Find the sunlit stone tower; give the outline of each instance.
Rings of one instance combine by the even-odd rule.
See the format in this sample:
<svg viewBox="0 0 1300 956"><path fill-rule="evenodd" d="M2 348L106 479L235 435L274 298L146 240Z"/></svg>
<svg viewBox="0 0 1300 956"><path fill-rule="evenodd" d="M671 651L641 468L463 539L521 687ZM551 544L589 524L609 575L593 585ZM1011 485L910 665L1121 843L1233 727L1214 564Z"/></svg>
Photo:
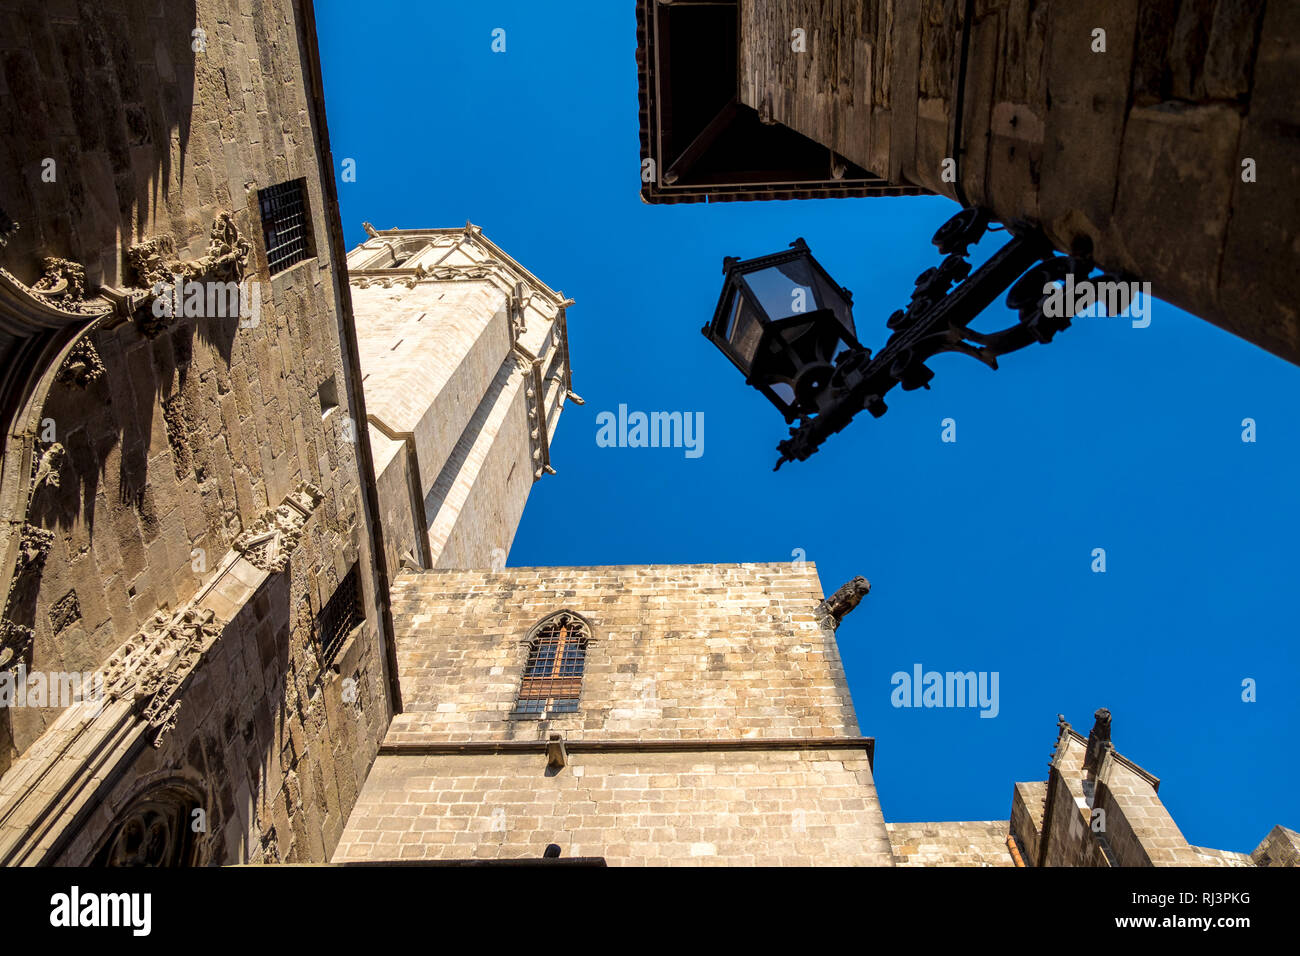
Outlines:
<svg viewBox="0 0 1300 956"><path fill-rule="evenodd" d="M366 224L370 238L347 255L381 512L390 567L459 568L502 566L533 482L551 472L550 443L566 400L573 397L565 314L572 301L547 286L483 235L481 228L468 223L463 228L375 230Z"/></svg>

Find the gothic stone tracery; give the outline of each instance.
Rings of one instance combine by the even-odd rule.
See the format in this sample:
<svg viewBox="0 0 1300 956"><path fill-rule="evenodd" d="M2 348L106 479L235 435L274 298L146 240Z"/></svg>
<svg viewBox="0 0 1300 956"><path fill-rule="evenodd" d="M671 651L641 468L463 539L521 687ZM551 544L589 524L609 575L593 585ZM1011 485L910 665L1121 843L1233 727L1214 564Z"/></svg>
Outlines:
<svg viewBox="0 0 1300 956"><path fill-rule="evenodd" d="M223 625L209 609L190 606L169 617L164 611L157 612L150 624L122 646L109 660L105 668L105 696L108 701L132 699L136 711L150 726L154 747L160 746L164 735L174 727L181 704L180 692L204 655L221 636Z"/></svg>
<svg viewBox="0 0 1300 956"><path fill-rule="evenodd" d="M292 551L298 546L304 524L321 500L322 494L316 487L304 481L274 509L269 509L233 542L233 548L261 570L273 573L285 571Z"/></svg>

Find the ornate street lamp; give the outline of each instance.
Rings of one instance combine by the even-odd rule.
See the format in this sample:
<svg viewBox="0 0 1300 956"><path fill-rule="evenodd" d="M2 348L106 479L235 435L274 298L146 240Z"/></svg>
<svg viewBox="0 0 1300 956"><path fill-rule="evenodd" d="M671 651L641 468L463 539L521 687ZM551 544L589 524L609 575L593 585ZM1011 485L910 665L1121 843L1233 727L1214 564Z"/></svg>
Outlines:
<svg viewBox="0 0 1300 956"><path fill-rule="evenodd" d="M812 255L802 238L790 244L790 250L749 260L723 259L724 285L712 321L701 330L782 413L791 426L790 437L777 445L782 455L776 464L809 458L829 436L841 430L864 408L877 418L888 409L882 397L897 384L905 390L928 387L934 373L923 363L935 354L947 351L965 353L996 369L997 357L1036 342L1048 342L1071 323L1068 317L1044 314L1045 288L1071 274L1080 281L1093 271L1088 249L1073 256L1059 256L1039 231L1019 224L1005 228L1011 239L972 275L966 252L990 229L991 219L984 209L965 209L942 226L931 240L946 258L917 278L909 306L894 312L885 325L893 332L876 357L857 342L850 291L836 284ZM978 333L967 326L1007 288L1006 305L1020 313L1016 324L993 334Z"/></svg>
<svg viewBox="0 0 1300 956"><path fill-rule="evenodd" d="M853 325L851 292L835 283L811 254L802 238L791 244L791 250L744 261L731 257L724 259L725 286L713 319L704 332L746 376L746 382L762 391L791 423L801 415L816 413L834 370L835 359L847 351L860 350Z"/></svg>

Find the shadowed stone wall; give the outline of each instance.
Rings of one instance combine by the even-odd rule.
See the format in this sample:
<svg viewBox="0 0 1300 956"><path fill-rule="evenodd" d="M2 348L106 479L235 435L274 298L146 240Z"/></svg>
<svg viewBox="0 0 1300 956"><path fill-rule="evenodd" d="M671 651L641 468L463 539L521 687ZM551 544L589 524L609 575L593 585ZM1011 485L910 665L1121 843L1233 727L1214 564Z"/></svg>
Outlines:
<svg viewBox="0 0 1300 956"><path fill-rule="evenodd" d="M1154 294L1288 359L1300 363L1300 315L1289 283L1298 266L1300 104L1294 94L1294 77L1300 64L1300 7L1288 0L975 0L972 20L963 22L966 3L949 0L888 0L874 4L829 0L740 0L741 101L895 183L912 182L954 199L990 207L1001 220L1034 220L1065 251L1082 238L1091 242L1098 264L1152 282ZM805 30L806 49L795 52L793 30ZM963 29L969 34L966 68L960 68ZM944 176L944 160L956 160L956 178ZM1250 160L1254 182L1242 178Z"/></svg>
<svg viewBox="0 0 1300 956"><path fill-rule="evenodd" d="M87 381L55 384L42 412L62 453L33 493L25 520L48 541L44 557L18 578L6 615L35 634L23 663L30 671L93 671L161 611L170 617L237 564L251 583L233 599L203 598L218 615L220 638L193 669L178 716L153 746L124 748L76 802L43 822L73 839L60 860L76 863L95 851L120 811L151 781L183 777L209 819L201 853L208 862L327 859L387 725L389 708L375 568L356 437L345 433L357 371L347 357L345 296L333 258L337 235L327 143L315 107L311 5L287 0L72 4L5 1L0 4L0 160L11 173L0 179L0 207L21 225L0 251L0 265L29 285L42 273L41 257L56 255L85 265L87 297L104 286L145 290L127 252L134 244L169 236L179 261L204 256L214 221L227 211L247 249L246 274L261 295L258 319L187 317L152 325L150 308L99 324L88 337L104 367ZM5 800L30 801L32 794L9 786L72 730L56 708L13 707L0 712L0 762ZM257 190L303 178L309 257L272 277L266 265ZM321 499L290 541L287 566L255 580L255 568L232 551L238 539L305 482ZM320 613L354 564L363 621L333 659L325 659ZM39 807L8 816L6 839L33 825Z"/></svg>

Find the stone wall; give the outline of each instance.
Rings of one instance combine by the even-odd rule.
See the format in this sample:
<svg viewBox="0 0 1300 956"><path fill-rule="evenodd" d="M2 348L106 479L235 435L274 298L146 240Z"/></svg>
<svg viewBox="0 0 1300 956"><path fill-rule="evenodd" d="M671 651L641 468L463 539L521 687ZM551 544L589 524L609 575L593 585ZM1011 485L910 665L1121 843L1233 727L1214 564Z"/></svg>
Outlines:
<svg viewBox="0 0 1300 956"><path fill-rule="evenodd" d="M1156 793L1156 788L1149 779L1126 761L1111 753L1098 770L1094 806L1105 812L1105 838L1119 866L1143 866L1196 865L1197 854L1190 846Z"/></svg>
<svg viewBox="0 0 1300 956"><path fill-rule="evenodd" d="M1284 866L1291 867L1300 866L1300 833L1286 827L1279 825L1274 827L1266 837L1251 854L1252 861L1259 866Z"/></svg>
<svg viewBox="0 0 1300 956"><path fill-rule="evenodd" d="M460 568L503 566L532 484L550 469L549 443L572 387L564 312L572 302L543 283L498 248L472 223L461 229L375 230L367 224L372 238L349 253L369 423L380 453L381 511L394 522L391 538L412 542L409 552L419 567ZM390 541L390 567L402 552ZM397 455L397 443L406 443L406 455Z"/></svg>
<svg viewBox="0 0 1300 956"><path fill-rule="evenodd" d="M1290 292L1300 208L1293 134L1300 118L1291 83L1300 59L1300 8L1286 0L1131 0L1119 4L1070 0L978 0L971 24L962 24L964 4L934 0L899 0L866 4L812 0L741 0L741 99L745 103L895 183L918 184L946 196L989 207L1004 221L1024 219L1039 223L1061 250L1087 239L1099 264L1152 282L1154 294L1293 361L1300 361L1300 313ZM963 27L970 31L959 131L956 115ZM806 52L794 51L790 34L798 27L807 31ZM957 179L944 178L944 159L957 159ZM1255 162L1255 182L1243 181L1243 160ZM1094 52L1096 30L1105 30L1105 52Z"/></svg>
<svg viewBox="0 0 1300 956"><path fill-rule="evenodd" d="M399 575L392 586L404 712L394 720L390 740L401 741L432 734L444 740L535 739L546 729L575 739L650 736L684 739L853 736L859 733L851 696L833 637L818 624L813 610L823 595L814 565L773 564L515 568L498 571L439 571ZM559 716L545 723L508 720L525 662L528 631L546 616L564 608L581 614L592 627L579 716Z"/></svg>
<svg viewBox="0 0 1300 956"><path fill-rule="evenodd" d="M895 864L902 866L987 866L1008 867L1016 865L1007 846L1008 826L1007 821L976 821L972 822L911 823L887 823Z"/></svg>
<svg viewBox="0 0 1300 956"><path fill-rule="evenodd" d="M1097 712L1097 722L1088 738L1083 737L1062 720L1047 782L1015 783L1009 828L1025 866L1133 867L1138 866L1295 866L1300 860L1295 850L1300 841L1295 832L1276 826L1252 854L1190 846L1158 795L1159 780L1113 749L1110 739L1110 713L1104 709ZM932 827L980 827L980 824L917 824ZM945 846L932 848L942 854ZM896 845L900 840L891 830Z"/></svg>
<svg viewBox="0 0 1300 956"><path fill-rule="evenodd" d="M499 370L442 471L438 475L425 503L430 523L428 535L437 568L462 568L503 566L534 480L530 435L533 426L526 378L517 364L509 363Z"/></svg>
<svg viewBox="0 0 1300 956"><path fill-rule="evenodd" d="M575 754L563 770L549 772L545 754L478 756L381 756L333 862L411 859L502 859L540 857L547 844L559 844L564 856L601 856L611 865L888 865L889 853L867 757L859 751L810 751Z"/></svg>
<svg viewBox="0 0 1300 956"><path fill-rule="evenodd" d="M394 604L405 711L395 719L334 860L527 858L558 842L566 856L597 856L617 864L890 864L892 855L871 772L872 743L857 736L857 724L832 632L817 621L821 588L813 565L748 564L508 569L500 572L436 571L398 576ZM578 714L536 719L511 718L534 624L561 608L580 614L590 627ZM563 735L567 754L559 766L548 753L553 733Z"/></svg>
<svg viewBox="0 0 1300 956"><path fill-rule="evenodd" d="M3 162L20 174L0 182L0 206L22 226L2 252L4 266L26 282L39 272L39 256L56 255L86 264L88 296L101 284L128 287L142 280L125 255L131 244L170 235L180 260L204 255L215 219L226 210L249 248L247 272L261 293L259 319L182 318L160 330L138 320L105 324L90 334L104 371L86 383L56 384L43 412L65 454L33 496L28 522L51 535L42 568L24 578L9 607L10 618L36 632L28 668L43 671L96 669L160 609L175 611L211 582L238 536L305 481L322 497L282 573L237 610L215 657L199 665L194 679L205 703L183 708L184 733L108 773L105 801L170 768L201 777L215 824L213 858L323 860L332 848L387 722L388 703L371 537L359 473L357 438L341 427L353 412L339 283L332 261L333 233L322 176L331 176L304 56L312 29L299 2L110 3L96 5L0 3L0 115ZM300 177L305 179L312 256L271 278L265 263L256 190ZM316 618L352 564L358 564L365 623L352 642L346 672L321 660ZM21 756L58 716L57 709L4 708L3 723L13 714L12 743L0 769ZM361 695L343 707L343 681L352 678ZM57 161L54 182L41 179L44 157ZM324 391L334 394L335 411L326 415ZM76 839L83 849L102 833Z"/></svg>

